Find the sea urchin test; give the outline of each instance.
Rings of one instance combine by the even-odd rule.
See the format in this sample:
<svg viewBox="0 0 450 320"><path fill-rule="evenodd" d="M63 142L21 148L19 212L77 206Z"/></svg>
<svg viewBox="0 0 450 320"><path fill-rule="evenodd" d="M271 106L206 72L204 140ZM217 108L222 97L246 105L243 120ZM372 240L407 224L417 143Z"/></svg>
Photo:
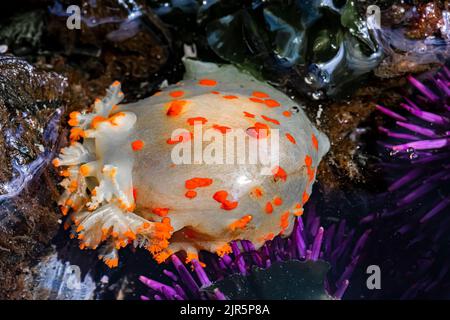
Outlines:
<svg viewBox="0 0 450 320"><path fill-rule="evenodd" d="M65 190L59 201L63 214L70 216L64 227L72 227L71 235L79 239L81 248L99 249L100 256L110 268L118 265L118 249L130 245L147 248L158 262L163 262L174 252L185 251L187 262L198 258L198 250L205 250L222 255L231 251L230 241L241 239L249 240L258 248L278 234L290 235L295 217L302 214L304 204L309 198L319 162L329 147L328 139L313 126L299 106L283 93L229 65L222 66L185 59L186 75L182 82L164 89L153 96L131 104L119 104L123 97L118 81L113 83L103 99L97 99L90 110L71 113L69 123L72 127L70 134L71 146L62 149L60 154L53 162L64 178L60 184ZM195 160L197 148L205 155L212 143L216 143L213 154L223 152L225 156L232 152L247 154L247 160L262 148L251 148L252 142L269 142L276 144L278 155L276 163L241 161L208 162ZM235 131L243 133L247 147L224 144L223 148L217 148L218 141ZM184 151L193 149L192 163L174 161L174 149L182 145ZM200 145L196 142L199 134L203 134Z"/></svg>

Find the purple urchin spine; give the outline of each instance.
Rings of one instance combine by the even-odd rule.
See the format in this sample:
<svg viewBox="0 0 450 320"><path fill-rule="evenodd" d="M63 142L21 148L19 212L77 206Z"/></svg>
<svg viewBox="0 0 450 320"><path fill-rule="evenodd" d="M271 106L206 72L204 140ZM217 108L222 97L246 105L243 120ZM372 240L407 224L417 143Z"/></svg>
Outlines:
<svg viewBox="0 0 450 320"><path fill-rule="evenodd" d="M450 205L450 190L449 186L450 174L450 72L445 66L432 77L424 81L420 81L412 76L408 76L408 81L416 91L412 99L404 98L404 102L399 105L404 110L401 114L389 108L378 105L377 109L395 121L395 126L392 130L381 126L379 130L389 137L389 141L380 143L389 150L391 159L383 165L390 171L401 173L388 187L389 192L400 192L404 194L396 201L398 209L384 214L392 216L404 211L406 207L424 200L432 202L426 212L419 218L419 222L423 223L431 219Z"/></svg>
<svg viewBox="0 0 450 320"><path fill-rule="evenodd" d="M341 299L350 283L349 279L358 263L361 252L370 234L370 230L366 230L356 242L353 229L349 232L344 219L337 225L333 225L325 230L320 224L320 218L316 216L314 207L312 205L308 211L308 218L304 221L301 216L297 218L292 234L284 239L278 236L264 244L260 249L256 250L251 242L246 240L236 241L231 242L232 253L220 257L207 253L204 260L207 266L203 268L197 260L192 260L191 271L182 263L179 257L175 254L170 257L171 265L163 272L170 286L141 275L138 279L149 288L149 294L140 296L144 300L171 300L202 299L223 300L228 298L216 288L213 294L203 292L199 289L210 286L214 282L236 273L245 275L249 274L252 267L268 268L274 263L281 261L295 260L306 261L316 261L320 259L329 263L331 267L325 283L325 288L329 295L336 299ZM337 270L344 260L343 270Z"/></svg>

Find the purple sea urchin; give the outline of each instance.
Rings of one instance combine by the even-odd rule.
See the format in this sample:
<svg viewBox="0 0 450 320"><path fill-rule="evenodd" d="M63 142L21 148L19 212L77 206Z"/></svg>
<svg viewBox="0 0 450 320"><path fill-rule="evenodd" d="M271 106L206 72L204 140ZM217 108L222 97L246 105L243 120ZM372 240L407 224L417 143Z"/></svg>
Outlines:
<svg viewBox="0 0 450 320"><path fill-rule="evenodd" d="M177 255L171 255L171 264L163 272L166 277L166 284L143 276L139 278L150 290L148 295L140 296L144 300L154 299L158 300L173 299L208 299L221 300L227 298L217 287L213 293L201 291L216 282L234 274L248 275L254 267L268 268L277 262L296 260L301 261L313 261L324 260L332 266L325 280L325 290L332 297L338 299L342 298L349 284L349 280L359 260L361 252L368 238L370 230L367 230L356 242L354 231L347 232L346 221L342 220L339 225L333 225L325 230L320 224L320 218L316 216L314 208L310 205L307 218L298 217L292 234L288 238L275 237L272 241L268 241L261 249L255 250L251 241L232 241L232 253L221 258L203 251L200 256L202 261L206 263L206 267L202 267L198 260L192 260L191 272L188 270Z"/></svg>
<svg viewBox="0 0 450 320"><path fill-rule="evenodd" d="M410 84L414 87L415 91L411 98L407 98L400 105L404 112L398 112L383 106L376 107L384 114L395 120L396 129L389 129L381 126L379 130L383 132L389 137L388 141L382 143L390 152L390 160L385 165L391 173L397 176L387 189L391 193L401 193L400 198L396 202L399 209L385 214L391 216L410 208L420 207L411 221L423 223L431 219L450 205L450 189L449 185L450 173L450 71L445 67L433 77L422 82L412 76L408 78ZM402 228L404 232L409 229L411 225L407 225Z"/></svg>
<svg viewBox="0 0 450 320"><path fill-rule="evenodd" d="M449 208L450 188L449 182L450 176L450 126L449 89L450 71L445 67L431 77L424 77L422 81L412 77L407 78L413 89L398 108L378 106L378 110L393 120L393 124L387 124L379 129L388 137L379 143L384 147L382 166L384 176L391 178L387 192L379 195L371 208L381 206L377 212L362 219L363 224L370 223L372 230L372 238L381 239L365 252L371 259L370 263L378 265L383 272L383 290L367 291L364 295L373 299L436 299L448 298L448 289L450 285L450 263L448 255L450 216L443 214Z"/></svg>

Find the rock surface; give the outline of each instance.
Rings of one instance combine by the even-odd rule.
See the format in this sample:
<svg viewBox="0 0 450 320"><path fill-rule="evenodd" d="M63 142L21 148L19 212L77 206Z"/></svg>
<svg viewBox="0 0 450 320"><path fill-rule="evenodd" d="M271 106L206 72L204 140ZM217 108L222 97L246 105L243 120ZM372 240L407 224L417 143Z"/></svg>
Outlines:
<svg viewBox="0 0 450 320"><path fill-rule="evenodd" d="M38 70L23 60L10 56L0 56L0 124L1 128L0 141L1 166L0 171L0 272L3 280L0 287L0 298L22 298L21 288L24 274L20 272L27 264L27 260L37 255L56 232L58 216L53 205L47 200L52 198L52 190L43 186L49 178L48 172L43 173L54 154L57 147L60 115L63 106L62 97L67 86L66 80L63 76Z"/></svg>

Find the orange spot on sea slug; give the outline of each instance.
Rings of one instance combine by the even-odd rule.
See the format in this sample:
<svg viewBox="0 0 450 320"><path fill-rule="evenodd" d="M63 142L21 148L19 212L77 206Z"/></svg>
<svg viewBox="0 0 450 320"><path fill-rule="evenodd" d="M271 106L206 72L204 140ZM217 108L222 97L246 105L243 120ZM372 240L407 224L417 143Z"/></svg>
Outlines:
<svg viewBox="0 0 450 320"><path fill-rule="evenodd" d="M65 216L66 216L69 210L69 208L65 206L61 206L61 211L64 217Z"/></svg>
<svg viewBox="0 0 450 320"><path fill-rule="evenodd" d="M309 199L309 194L305 191L304 193L303 191L302 199L302 203L305 204Z"/></svg>
<svg viewBox="0 0 450 320"><path fill-rule="evenodd" d="M172 254L172 251L169 250L165 250L155 254L154 253L154 257L158 264L160 264L167 260Z"/></svg>
<svg viewBox="0 0 450 320"><path fill-rule="evenodd" d="M152 213L153 213L161 217L166 217L169 212L169 208L154 208L153 210L152 208Z"/></svg>
<svg viewBox="0 0 450 320"><path fill-rule="evenodd" d="M254 118L255 118L255 115L251 113L245 111L243 112L245 117Z"/></svg>
<svg viewBox="0 0 450 320"><path fill-rule="evenodd" d="M178 98L183 96L184 95L184 91L180 90L175 90L177 91L173 91L169 93L170 96L174 98Z"/></svg>
<svg viewBox="0 0 450 320"><path fill-rule="evenodd" d="M199 257L197 253L193 252L188 252L186 258L185 263L187 264L191 262L193 260L197 260L199 263L203 268L207 265L199 261Z"/></svg>
<svg viewBox="0 0 450 320"><path fill-rule="evenodd" d="M196 177L185 181L185 187L188 189L193 189L201 187L206 187L212 184L213 182L213 180L209 178L202 178Z"/></svg>
<svg viewBox="0 0 450 320"><path fill-rule="evenodd" d="M252 191L252 195L256 197L257 198L261 198L263 194L263 193L262 189L257 187L258 188L256 188Z"/></svg>
<svg viewBox="0 0 450 320"><path fill-rule="evenodd" d="M151 244L146 247L154 256L159 253L163 250L167 248L169 244L168 240L171 236L171 232L174 230L170 223L170 219L168 217L164 217L161 222L154 222L154 237Z"/></svg>
<svg viewBox="0 0 450 320"><path fill-rule="evenodd" d="M210 79L202 79L198 81L199 85L206 86L213 86L217 85L217 81Z"/></svg>
<svg viewBox="0 0 450 320"><path fill-rule="evenodd" d="M252 96L259 98L269 98L269 95L263 92L258 91L254 91L252 94Z"/></svg>
<svg viewBox="0 0 450 320"><path fill-rule="evenodd" d="M72 128L70 131L70 137L69 137L71 141L76 141L80 139L80 138L84 138L85 136L84 130L80 128Z"/></svg>
<svg viewBox="0 0 450 320"><path fill-rule="evenodd" d="M264 236L264 241L269 241L273 239L275 235L272 233L268 233L268 234Z"/></svg>
<svg viewBox="0 0 450 320"><path fill-rule="evenodd" d="M226 134L227 132L228 131L232 129L230 127L214 124L213 127L213 129L220 131L222 134Z"/></svg>
<svg viewBox="0 0 450 320"><path fill-rule="evenodd" d="M129 230L125 232L124 235L125 236L129 239L131 240L135 240L136 238L136 234L130 230Z"/></svg>
<svg viewBox="0 0 450 320"><path fill-rule="evenodd" d="M107 118L100 116L96 116L92 119L91 124L92 128L96 129L100 123L105 122L103 121L107 121Z"/></svg>
<svg viewBox="0 0 450 320"><path fill-rule="evenodd" d="M187 101L183 100L175 100L170 103L169 108L167 111L167 116L177 116L182 112L184 107L187 103Z"/></svg>
<svg viewBox="0 0 450 320"><path fill-rule="evenodd" d="M83 164L82 166L81 164L79 171L81 175L86 177L87 176L89 175L90 170L89 165L85 164Z"/></svg>
<svg viewBox="0 0 450 320"><path fill-rule="evenodd" d="M197 122L201 122L201 124L205 124L207 121L207 119L203 117L191 117L193 118L189 118L188 117L187 122L189 125L193 125Z"/></svg>
<svg viewBox="0 0 450 320"><path fill-rule="evenodd" d="M248 224L252 219L252 217L251 215L247 215L235 221L236 222L231 223L229 227L231 231L235 231L237 229L245 229Z"/></svg>
<svg viewBox="0 0 450 320"><path fill-rule="evenodd" d="M289 216L290 212L288 211L284 213L283 213L280 219L280 226L282 230L282 232L288 228L289 224Z"/></svg>
<svg viewBox="0 0 450 320"><path fill-rule="evenodd" d="M114 258L112 259L105 259L105 264L110 268L114 268L118 266L118 258Z"/></svg>
<svg viewBox="0 0 450 320"><path fill-rule="evenodd" d="M268 99L264 100L265 105L271 108L275 107L279 107L280 105L281 104L277 101L272 99Z"/></svg>
<svg viewBox="0 0 450 320"><path fill-rule="evenodd" d="M273 123L277 125L280 125L280 122L278 120L262 115L260 116L266 121Z"/></svg>
<svg viewBox="0 0 450 320"><path fill-rule="evenodd" d="M308 155L306 155L304 160L306 165L306 166L310 167L312 164L312 158Z"/></svg>
<svg viewBox="0 0 450 320"><path fill-rule="evenodd" d="M111 124L116 126L120 124L117 121L117 120L123 117L125 117L125 113L123 112L118 112L111 116L108 120Z"/></svg>
<svg viewBox="0 0 450 320"><path fill-rule="evenodd" d="M250 97L249 100L253 102L258 103L264 104L264 100L260 99L261 98Z"/></svg>
<svg viewBox="0 0 450 320"><path fill-rule="evenodd" d="M283 201L282 202L282 198L278 197L276 197L273 202L274 204L274 205L278 206L282 205Z"/></svg>
<svg viewBox="0 0 450 320"><path fill-rule="evenodd" d="M141 140L136 140L131 143L131 146L134 151L138 151L142 149L144 145L144 142Z"/></svg>
<svg viewBox="0 0 450 320"><path fill-rule="evenodd" d="M150 228L151 224L148 222L144 222L138 230L142 231L143 230Z"/></svg>
<svg viewBox="0 0 450 320"><path fill-rule="evenodd" d="M56 158L52 160L52 165L55 167L59 167L60 166L60 162L58 158L57 160Z"/></svg>
<svg viewBox="0 0 450 320"><path fill-rule="evenodd" d="M222 257L226 254L228 254L232 252L232 248L231 247L228 243L220 247L216 250L216 254L220 257Z"/></svg>
<svg viewBox="0 0 450 320"><path fill-rule="evenodd" d="M74 180L75 181L71 181L71 182L68 189L70 192L74 192L76 191L78 186L78 182Z"/></svg>
<svg viewBox="0 0 450 320"><path fill-rule="evenodd" d="M315 135L313 133L312 136L312 141L313 147L314 147L317 152L318 150L318 141Z"/></svg>
<svg viewBox="0 0 450 320"><path fill-rule="evenodd" d="M275 180L281 180L286 181L287 177L287 175L284 169L279 166L276 166L272 171L272 172L274 176Z"/></svg>
<svg viewBox="0 0 450 320"><path fill-rule="evenodd" d="M238 99L238 97L234 95L226 95L222 97L225 99L231 100L235 99Z"/></svg>
<svg viewBox="0 0 450 320"><path fill-rule="evenodd" d="M75 112L71 112L69 116L70 120L68 122L69 125L72 126L77 126L79 124L78 121L77 117L80 115L80 112L79 112L73 111Z"/></svg>
<svg viewBox="0 0 450 320"><path fill-rule="evenodd" d="M246 132L248 135L257 139L260 139L267 138L270 133L270 129L268 125L258 122L256 122L253 127L248 128L246 131Z"/></svg>
<svg viewBox="0 0 450 320"><path fill-rule="evenodd" d="M189 198L190 199L195 198L197 196L197 192L193 190L190 190L185 193L185 197Z"/></svg>
<svg viewBox="0 0 450 320"><path fill-rule="evenodd" d="M267 202L265 207L265 211L267 214L271 214L273 211L273 207L271 203L272 202Z"/></svg>
<svg viewBox="0 0 450 320"><path fill-rule="evenodd" d="M291 134L287 133L286 132L286 137L292 144L296 144L296 140L295 139Z"/></svg>
<svg viewBox="0 0 450 320"><path fill-rule="evenodd" d="M80 112L76 111L74 111L69 114L69 118L72 119L77 118L80 114Z"/></svg>
<svg viewBox="0 0 450 320"><path fill-rule="evenodd" d="M68 170L61 170L59 173L59 175L65 177L69 177L70 175L70 174Z"/></svg>
<svg viewBox="0 0 450 320"><path fill-rule="evenodd" d="M238 205L238 202L236 201L231 201L227 200L228 194L229 193L223 190L219 190L213 195L213 199L220 203L221 203L221 208L225 210L231 210L235 209Z"/></svg>

